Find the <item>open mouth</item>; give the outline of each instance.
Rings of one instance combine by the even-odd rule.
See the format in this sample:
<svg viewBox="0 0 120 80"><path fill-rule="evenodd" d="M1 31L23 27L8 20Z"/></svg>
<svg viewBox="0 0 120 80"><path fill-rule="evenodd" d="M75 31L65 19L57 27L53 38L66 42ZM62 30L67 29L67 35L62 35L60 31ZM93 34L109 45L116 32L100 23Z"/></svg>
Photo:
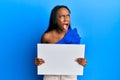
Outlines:
<svg viewBox="0 0 120 80"><path fill-rule="evenodd" d="M68 30L69 24L64 24L63 28L65 29L63 30Z"/></svg>

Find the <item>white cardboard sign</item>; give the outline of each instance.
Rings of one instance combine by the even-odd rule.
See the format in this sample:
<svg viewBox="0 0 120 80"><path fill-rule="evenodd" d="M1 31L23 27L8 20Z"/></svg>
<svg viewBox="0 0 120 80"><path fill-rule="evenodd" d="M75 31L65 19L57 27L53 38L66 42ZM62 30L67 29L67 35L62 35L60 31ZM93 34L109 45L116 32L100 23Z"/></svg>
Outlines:
<svg viewBox="0 0 120 80"><path fill-rule="evenodd" d="M38 58L42 58L45 62L45 63L39 66L38 65L38 69L37 71L38 75L83 75L83 66L82 66L75 61L78 57L84 58L85 46L84 44L80 45L81 44L37 44L37 56Z"/></svg>

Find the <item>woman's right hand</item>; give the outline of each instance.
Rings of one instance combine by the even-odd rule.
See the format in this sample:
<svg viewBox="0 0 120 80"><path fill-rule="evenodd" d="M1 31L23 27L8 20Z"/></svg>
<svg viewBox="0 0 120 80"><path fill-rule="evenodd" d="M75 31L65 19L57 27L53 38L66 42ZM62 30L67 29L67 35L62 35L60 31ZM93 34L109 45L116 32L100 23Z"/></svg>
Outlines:
<svg viewBox="0 0 120 80"><path fill-rule="evenodd" d="M44 63L46 62L41 58L35 58L34 62L36 66L39 66L43 64Z"/></svg>

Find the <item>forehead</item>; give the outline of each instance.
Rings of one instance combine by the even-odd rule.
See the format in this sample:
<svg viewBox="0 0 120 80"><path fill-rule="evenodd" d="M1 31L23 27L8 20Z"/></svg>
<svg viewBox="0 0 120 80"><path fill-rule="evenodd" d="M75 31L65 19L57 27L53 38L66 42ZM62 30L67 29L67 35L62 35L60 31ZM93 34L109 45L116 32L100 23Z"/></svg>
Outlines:
<svg viewBox="0 0 120 80"><path fill-rule="evenodd" d="M65 8L61 8L57 11L57 15L64 14L69 14L69 11Z"/></svg>

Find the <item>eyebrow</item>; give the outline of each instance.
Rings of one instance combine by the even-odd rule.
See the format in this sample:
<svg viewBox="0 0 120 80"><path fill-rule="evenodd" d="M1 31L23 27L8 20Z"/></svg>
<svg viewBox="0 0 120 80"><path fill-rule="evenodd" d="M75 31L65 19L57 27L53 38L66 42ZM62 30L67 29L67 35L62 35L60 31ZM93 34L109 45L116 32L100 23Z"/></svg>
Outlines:
<svg viewBox="0 0 120 80"><path fill-rule="evenodd" d="M61 14L57 16L70 16L70 14L65 14L67 15L63 14Z"/></svg>

